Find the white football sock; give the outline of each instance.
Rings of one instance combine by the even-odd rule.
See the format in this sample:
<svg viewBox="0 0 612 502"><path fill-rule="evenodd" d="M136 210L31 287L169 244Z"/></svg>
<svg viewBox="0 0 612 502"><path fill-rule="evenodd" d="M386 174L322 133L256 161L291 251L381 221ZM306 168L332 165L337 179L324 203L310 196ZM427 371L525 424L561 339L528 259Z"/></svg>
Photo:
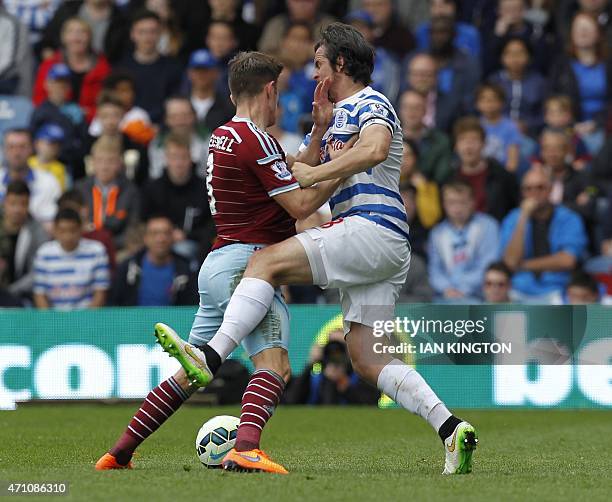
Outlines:
<svg viewBox="0 0 612 502"><path fill-rule="evenodd" d="M418 372L398 359L394 360L383 368L378 378L377 388L393 399L398 405L411 412L419 415L427 421L437 432L443 423L452 415L446 407Z"/></svg>
<svg viewBox="0 0 612 502"><path fill-rule="evenodd" d="M236 288L227 306L221 327L208 344L212 348L219 354L223 362L229 355L241 342L247 336L253 331L266 315L272 303L275 290L268 282L255 278L243 278Z"/></svg>

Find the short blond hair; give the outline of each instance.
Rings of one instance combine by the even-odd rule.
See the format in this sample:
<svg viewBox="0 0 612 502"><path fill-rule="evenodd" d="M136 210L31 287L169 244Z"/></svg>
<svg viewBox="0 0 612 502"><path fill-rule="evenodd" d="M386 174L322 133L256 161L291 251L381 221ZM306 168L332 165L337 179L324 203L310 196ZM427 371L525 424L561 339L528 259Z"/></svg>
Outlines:
<svg viewBox="0 0 612 502"><path fill-rule="evenodd" d="M91 155L93 156L99 153L114 153L121 157L123 154L123 150L121 142L118 138L114 138L109 136L102 135L91 147Z"/></svg>

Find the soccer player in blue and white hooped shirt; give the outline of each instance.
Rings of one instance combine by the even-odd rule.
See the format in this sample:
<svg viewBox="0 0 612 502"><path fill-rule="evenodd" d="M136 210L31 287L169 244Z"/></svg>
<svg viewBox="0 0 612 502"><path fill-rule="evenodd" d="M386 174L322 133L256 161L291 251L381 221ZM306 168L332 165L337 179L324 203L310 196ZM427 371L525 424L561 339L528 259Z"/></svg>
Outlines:
<svg viewBox="0 0 612 502"><path fill-rule="evenodd" d="M314 284L324 288L334 287L340 289L346 339L353 366L360 376L377 387L404 408L423 417L438 433L444 444L446 455L444 474L469 473L472 467L472 453L477 443L476 432L470 424L452 415L421 376L410 366L386 353L377 353L374 349L374 326L393 317L395 303L408 271L410 259L407 218L399 191L402 138L401 127L395 111L385 96L369 87L374 59L373 49L355 28L336 22L323 30L315 49L315 78L318 82L313 106L334 107L331 125L316 122L291 170L302 187L338 178L346 179L329 200L334 220L252 254L247 268L226 309L222 325L209 343L191 350L207 380L211 379L221 363L264 318L273 300L275 288L283 284ZM330 156L330 149L341 150L343 154Z"/></svg>

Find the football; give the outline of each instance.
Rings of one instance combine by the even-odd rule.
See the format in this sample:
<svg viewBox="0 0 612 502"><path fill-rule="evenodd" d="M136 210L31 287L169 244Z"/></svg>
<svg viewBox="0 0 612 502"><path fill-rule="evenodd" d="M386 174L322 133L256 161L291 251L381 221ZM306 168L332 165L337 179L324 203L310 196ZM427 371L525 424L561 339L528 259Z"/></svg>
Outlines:
<svg viewBox="0 0 612 502"><path fill-rule="evenodd" d="M236 440L237 431L240 419L234 416L220 415L212 418L204 423L199 430L195 442L196 452L201 463L209 468L220 467L221 462L226 453L233 448Z"/></svg>

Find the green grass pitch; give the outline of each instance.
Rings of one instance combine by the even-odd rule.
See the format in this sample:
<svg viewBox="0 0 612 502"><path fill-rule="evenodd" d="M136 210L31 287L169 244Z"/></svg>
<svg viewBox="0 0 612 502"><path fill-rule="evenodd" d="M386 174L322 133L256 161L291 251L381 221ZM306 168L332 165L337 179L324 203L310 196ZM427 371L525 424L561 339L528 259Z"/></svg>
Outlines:
<svg viewBox="0 0 612 502"><path fill-rule="evenodd" d="M442 477L443 450L439 439L422 420L400 410L383 410L360 408L279 408L264 436L264 448L290 470L290 476L229 473L203 468L195 455L194 440L199 425L216 414L239 414L239 407L218 408L185 406L159 431L140 447L133 471L95 472L93 466L98 457L108 449L130 419L134 405L24 405L14 412L0 412L0 481L69 481L71 494L56 500L169 500L175 502L232 500L293 501L370 500L380 502L391 500L585 500L612 500L612 411L467 411L459 413L477 427L480 437L473 474L468 476Z"/></svg>

